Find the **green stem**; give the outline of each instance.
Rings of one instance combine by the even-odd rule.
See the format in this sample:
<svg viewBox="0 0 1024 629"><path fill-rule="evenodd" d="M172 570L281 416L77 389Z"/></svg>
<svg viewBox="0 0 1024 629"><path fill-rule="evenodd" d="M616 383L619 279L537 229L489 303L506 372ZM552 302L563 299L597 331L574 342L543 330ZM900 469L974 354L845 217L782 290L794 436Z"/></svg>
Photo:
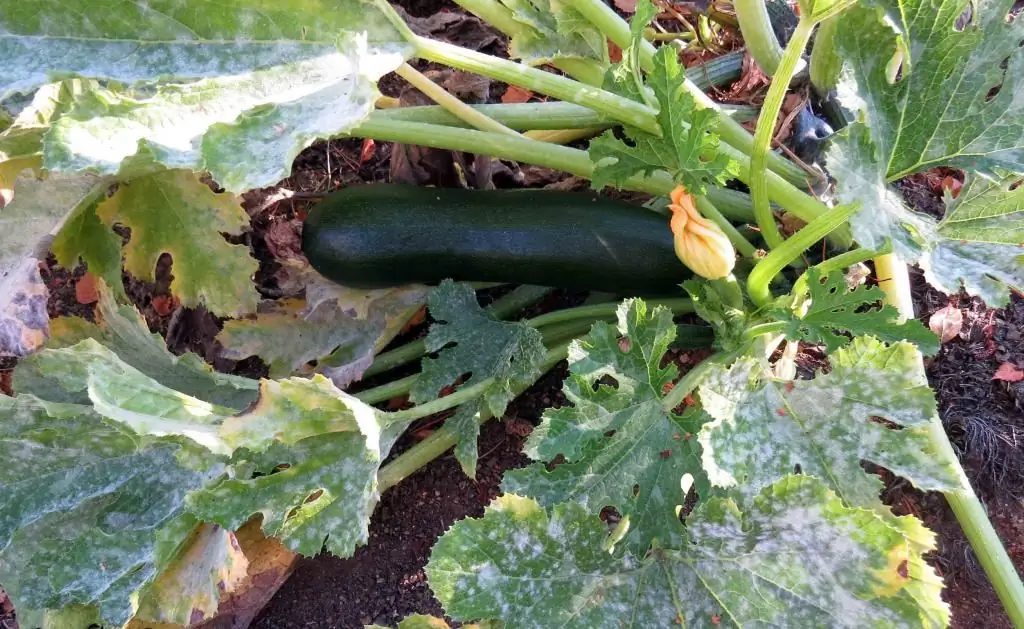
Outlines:
<svg viewBox="0 0 1024 629"><path fill-rule="evenodd" d="M837 86L839 78L843 65L843 61L834 42L835 34L838 23L838 16L834 16L822 22L816 35L810 58L809 75L813 85L822 95Z"/></svg>
<svg viewBox="0 0 1024 629"><path fill-rule="evenodd" d="M647 106L598 88L582 84L577 81L518 63L415 35L412 41L416 48L416 55L422 58L526 88L558 99L587 107L655 135L661 135L661 130L655 119L655 112Z"/></svg>
<svg viewBox="0 0 1024 629"><path fill-rule="evenodd" d="M736 358L737 354L733 352L724 353L720 352L712 355L688 371L663 399L662 407L667 413L675 408L689 395L695 390L712 369L718 366L730 363Z"/></svg>
<svg viewBox="0 0 1024 629"><path fill-rule="evenodd" d="M619 302L610 302L572 308L546 313L530 319L527 323L532 326L538 328L567 321L586 319L603 319L616 316L617 311L620 306ZM692 301L688 298L658 299L645 300L649 308L661 306L667 308L677 315L693 312Z"/></svg>
<svg viewBox="0 0 1024 629"><path fill-rule="evenodd" d="M766 75L772 76L776 73L783 56L783 50L774 32L764 0L733 0L733 4L745 45L754 60Z"/></svg>
<svg viewBox="0 0 1024 629"><path fill-rule="evenodd" d="M823 277L833 272L845 269L851 266L890 252L892 244L886 244L880 249L857 248L828 259L812 267L818 271ZM807 273L803 273L794 284L793 292L797 293L803 290L807 282Z"/></svg>
<svg viewBox="0 0 1024 629"><path fill-rule="evenodd" d="M696 205L701 214L719 226L743 257L756 258L758 249L752 245L706 197L696 197Z"/></svg>
<svg viewBox="0 0 1024 629"><path fill-rule="evenodd" d="M631 33L628 23L615 13L611 7L601 0L565 0L617 45L624 50L631 44ZM716 131L724 142L734 147L745 154L751 154L755 141L742 125L725 115L721 115L721 108L696 85L688 78L684 80L683 87L692 95L699 106L711 109L720 114ZM772 170L783 176L788 182L803 186L810 180L819 179L776 153L772 153L768 159ZM645 41L641 44L640 55L640 63L644 70L650 72L653 67L654 46Z"/></svg>
<svg viewBox="0 0 1024 629"><path fill-rule="evenodd" d="M955 466L962 480L962 488L943 492L947 500L1015 628L1024 629L1024 585L978 497L973 491L937 414L933 414L930 423L930 437L944 457ZM886 292L887 302L896 307L904 318L909 319L915 316L908 271L906 265L902 263L891 253L874 259L880 287ZM921 378L926 378L922 357L918 354L917 369Z"/></svg>
<svg viewBox="0 0 1024 629"><path fill-rule="evenodd" d="M356 398L367 404L377 404L408 393L419 374L412 374L412 375L354 394Z"/></svg>
<svg viewBox="0 0 1024 629"><path fill-rule="evenodd" d="M755 131L753 149L751 153L749 181L754 205L754 210L758 225L767 244L773 249L782 244L783 240L771 211L769 200L767 169L767 161L776 121L791 80L816 23L804 18L801 18L786 48L764 101Z"/></svg>
<svg viewBox="0 0 1024 629"><path fill-rule="evenodd" d="M579 105L558 101L549 102L471 105L472 109L514 130L549 130L607 128L617 124L614 119ZM466 128L468 126L458 118L439 106L412 106L376 110L370 115L369 120L398 120Z"/></svg>
<svg viewBox="0 0 1024 629"><path fill-rule="evenodd" d="M755 325L745 330L744 337L749 340L752 340L758 337L770 334L775 334L784 331L788 323L785 322L776 321Z"/></svg>
<svg viewBox="0 0 1024 629"><path fill-rule="evenodd" d="M464 103L407 63L403 63L395 72L431 100L464 122L479 130L513 135L517 135L517 132Z"/></svg>
<svg viewBox="0 0 1024 629"><path fill-rule="evenodd" d="M537 302L553 289L546 287L523 285L514 289L488 306L485 310L498 320L506 319L530 305ZM378 355L372 364L363 374L364 379L380 374L418 359L427 353L426 343L423 339L419 339L390 351Z"/></svg>
<svg viewBox="0 0 1024 629"><path fill-rule="evenodd" d="M398 120L378 118L371 116L349 134L355 137L369 137L379 140L426 146L443 149L463 151L534 164L567 172L588 179L592 178L594 166L586 151L528 139L474 130ZM773 173L769 173L769 187L778 203L807 222L829 210L823 203L803 193ZM667 173L662 172L650 177L635 177L628 181L624 188L667 197L676 185ZM736 193L711 186L705 195L713 204L728 203L735 205ZM739 152L723 144L718 148L734 158ZM746 177L742 167L740 177Z"/></svg>
<svg viewBox="0 0 1024 629"><path fill-rule="evenodd" d="M756 305L765 307L771 300L770 283L777 273L798 257L813 244L843 224L857 209L857 205L841 205L831 209L827 213L812 221L780 246L773 250L754 267L747 279L747 292Z"/></svg>
<svg viewBox="0 0 1024 629"><path fill-rule="evenodd" d="M411 421L439 413L479 397L490 387L494 384L494 378L490 377L482 380L471 386L457 389L449 395L432 400L405 410L386 413L383 421L387 423Z"/></svg>
<svg viewBox="0 0 1024 629"><path fill-rule="evenodd" d="M421 468L445 452L456 444L458 439L457 432L446 424L428 437L405 452L383 467L378 474L378 491L382 493ZM547 351L539 370L541 374L545 373L566 357L569 343L563 343ZM491 418L491 414L485 411L479 414L478 421L482 424ZM396 417L397 413L389 413L387 421L406 421L407 417ZM527 386L517 387L514 393L518 396ZM440 400L447 400L459 394L457 392Z"/></svg>

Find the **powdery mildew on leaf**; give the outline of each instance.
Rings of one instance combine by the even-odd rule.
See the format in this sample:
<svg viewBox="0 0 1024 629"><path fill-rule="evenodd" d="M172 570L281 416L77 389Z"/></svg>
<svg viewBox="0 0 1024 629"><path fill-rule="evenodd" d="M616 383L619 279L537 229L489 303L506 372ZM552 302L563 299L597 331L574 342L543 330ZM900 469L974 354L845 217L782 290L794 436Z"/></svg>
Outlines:
<svg viewBox="0 0 1024 629"><path fill-rule="evenodd" d="M457 620L487 618L503 620L507 628L642 628L680 625L700 628L766 626L809 627L919 627L924 625L920 612L889 595L906 582L898 567L907 554L903 538L869 510L849 509L816 478L789 476L766 488L743 514L731 500L716 498L702 505L688 518L689 543L654 551L641 560L628 553L618 557L601 549L609 528L595 515L573 503L557 505L549 512L532 500L509 494L495 500L481 519L467 519L455 525L436 543L426 570L430 585L448 615Z"/></svg>
<svg viewBox="0 0 1024 629"><path fill-rule="evenodd" d="M161 336L151 333L141 314L132 305L117 305L110 291L100 283L94 323L78 317L58 317L51 322L51 334L46 347L50 349L67 348L89 338L111 350L123 362L171 389L225 407L238 410L244 409L256 399L258 381L216 372L196 354L188 352L179 356L170 352ZM16 392L33 394L46 400L89 405L88 392L82 388L65 386L63 369L51 370L46 367L46 359L36 354L21 360L15 370L13 384Z"/></svg>
<svg viewBox="0 0 1024 629"><path fill-rule="evenodd" d="M229 244L221 233L236 234L249 227L249 219L236 196L228 193L215 193L193 173L182 169L156 173L121 184L115 193L98 205L97 214L106 224L121 223L133 230L125 250L124 269L143 280L153 281L156 264L162 253L171 254L173 279L169 288L187 307L203 306L218 316L243 316L256 310L258 295L251 280L258 267L257 261L250 256L247 246Z"/></svg>
<svg viewBox="0 0 1024 629"><path fill-rule="evenodd" d="M493 384L487 388L482 397L487 409L495 416L501 416L509 402L514 398L516 388L531 385L540 374L539 366L545 355L540 333L524 322L503 322L494 319L478 305L474 291L467 285L445 280L431 294L428 301L429 313L438 322L431 326L426 341L428 352L439 352L438 358L423 358L422 372L412 386L409 399L417 403L436 399L442 389L453 384L461 377L469 375L460 387L472 386L488 378L494 378ZM459 424L460 442L466 442L457 451L462 468L470 477L475 477L478 428L477 422L465 419L476 413L467 411Z"/></svg>
<svg viewBox="0 0 1024 629"><path fill-rule="evenodd" d="M701 159L701 155L714 149L718 143L718 136L714 134L718 114L709 109L697 107L693 99L683 87L685 73L677 58L676 50L670 46L659 49L654 58L654 68L647 78L647 85L653 90L659 105L657 120L662 132L660 137L635 128L626 128L632 144L626 144L610 131L591 141L588 151L595 165L592 182L595 189L610 185L621 187L633 176L650 175L661 170L666 170L689 191L698 194L702 193L709 183L721 185L735 174L736 164L724 155L718 154L710 160Z"/></svg>
<svg viewBox="0 0 1024 629"><path fill-rule="evenodd" d="M704 425L700 433L704 466L712 483L751 496L793 470L824 479L851 506L878 506L882 480L861 470L862 459L883 466L926 490L950 490L965 486L954 461L947 460L931 443L929 422L936 411L933 393L916 371L917 352L912 345L903 342L888 346L870 337L860 337L831 356L832 371L810 380L777 381L767 376L755 360L746 359L712 372L698 390L705 410L715 420ZM899 426L892 430L874 417Z"/></svg>
<svg viewBox="0 0 1024 629"><path fill-rule="evenodd" d="M1012 187L1020 183L1022 176L1004 173L994 181L980 176L968 176L956 200L946 198L947 210L937 229L939 238L934 247L919 261L929 282L947 293L955 293L962 284L968 293L980 297L988 304L996 306L1007 304L1007 286L1024 291L1024 187Z"/></svg>
<svg viewBox="0 0 1024 629"><path fill-rule="evenodd" d="M938 351L938 338L919 321L915 319L901 322L899 313L895 307L884 303L885 293L877 286L858 285L851 289L847 284L843 273L837 271L822 279L819 271L812 267L807 273L807 304L805 313L797 314L788 308L773 311L775 317L788 323L785 332L790 339L824 344L830 353L847 344L850 340L844 333L856 335L869 335L886 342L892 342L904 340L914 343L923 354L930 355Z"/></svg>
<svg viewBox="0 0 1024 629"><path fill-rule="evenodd" d="M0 514L0 578L19 610L58 610L74 604L98 607L101 620L119 627L132 615L132 595L169 562L197 522L183 512L185 495L223 473L223 464L188 440L171 437L142 437L120 424L104 419L87 406L46 403L28 395L15 398L0 397L0 449L7 463L0 472L0 487L5 495Z"/></svg>
<svg viewBox="0 0 1024 629"><path fill-rule="evenodd" d="M0 209L0 289L0 356L24 356L39 348L46 340L48 333L48 317L46 307L48 292L40 276L38 264L44 260L54 236L71 212L81 204L89 204L94 200L99 178L89 175L66 175L52 174L44 180L37 179L31 171L24 171L16 182L17 194L11 203Z"/></svg>
<svg viewBox="0 0 1024 629"><path fill-rule="evenodd" d="M383 430L378 444L374 444L366 435L355 431L333 432L302 440L290 447L281 442L272 443L264 452L239 452L236 460L252 464L265 475L254 478L233 478L189 495L189 510L202 520L215 522L233 531L259 512L263 517L262 525L265 535L277 537L292 551L310 556L320 553L323 548L340 557L350 557L355 549L367 541L370 515L379 499L377 488L377 470L402 430L393 427Z"/></svg>
<svg viewBox="0 0 1024 629"><path fill-rule="evenodd" d="M512 35L509 48L510 56L530 65L540 65L560 59L591 59L607 64L608 56L605 36L569 4L561 0L500 0L512 13L512 17L521 27L521 31Z"/></svg>
<svg viewBox="0 0 1024 629"><path fill-rule="evenodd" d="M56 74L113 80L129 86L124 94L105 87L80 103L47 134L46 167L58 170L89 170L113 174L140 149L168 167L210 172L225 188L238 192L267 185L287 176L294 155L317 138L347 132L370 113L377 95L376 80L402 63L412 50L379 7L360 0L287 0L269 5L244 0L226 5L184 5L173 0L141 2L97 2L41 0L29 7L13 2L0 3L0 56L9 61L0 72L0 101L15 92L30 92ZM132 84L156 81L175 81L154 89L133 89Z"/></svg>
<svg viewBox="0 0 1024 629"><path fill-rule="evenodd" d="M197 526L183 544L183 548L159 575L143 591L135 616L135 620L152 623L167 623L188 626L215 615L222 596L233 592L246 579L249 563L233 533L213 524L205 523Z"/></svg>
<svg viewBox="0 0 1024 629"><path fill-rule="evenodd" d="M956 292L961 286L996 308L1008 302L1007 288L1024 285L1024 264L1020 251L1019 202L1005 202L1012 171L1020 173L1024 157L1024 82L1021 71L1024 22L1005 19L1013 2L1001 0L969 5L967 0L893 0L884 4L884 12L869 4L855 7L843 14L835 41L852 69L852 77L839 86L841 97L861 118L838 137L827 155L830 172L837 180L837 195L844 203L860 203L862 209L850 220L856 238L862 245L876 248L891 240L895 252L905 260L930 267L929 282L947 292ZM974 200L989 194L984 203L962 200L963 207L999 208L986 215L985 209L967 211L968 220L954 227L949 216L937 224L932 218L908 210L886 182L943 164L978 173ZM890 85L887 65L896 54L905 54L899 80ZM957 23L967 8L972 9L965 25Z"/></svg>
<svg viewBox="0 0 1024 629"><path fill-rule="evenodd" d="M682 532L674 509L685 499L679 482L686 472L703 479L695 439L686 439L699 428L700 414L679 417L661 408L665 389L679 373L674 365L659 366L676 333L670 310L658 306L649 313L644 302L636 299L624 302L618 309L618 327L602 322L595 323L588 337L572 342L568 355L570 374L562 389L571 406L547 410L540 426L532 432L523 450L533 459L546 462L562 454L566 461L549 472L543 462L506 473L502 486L505 491L533 497L548 507L564 502L575 502L594 515L609 505L630 518L630 528L622 544L638 555L646 552L655 537L665 544L677 543Z"/></svg>
<svg viewBox="0 0 1024 629"><path fill-rule="evenodd" d="M306 284L306 300L263 301L256 318L227 321L217 339L224 348L223 355L236 360L256 355L268 363L271 377L282 377L303 370L310 361L317 361L316 369L330 378L338 387L343 388L360 379L364 371L372 364L374 355L394 338L413 314L425 303L429 289L420 285L373 290L351 289L328 281L308 267L297 272Z"/></svg>

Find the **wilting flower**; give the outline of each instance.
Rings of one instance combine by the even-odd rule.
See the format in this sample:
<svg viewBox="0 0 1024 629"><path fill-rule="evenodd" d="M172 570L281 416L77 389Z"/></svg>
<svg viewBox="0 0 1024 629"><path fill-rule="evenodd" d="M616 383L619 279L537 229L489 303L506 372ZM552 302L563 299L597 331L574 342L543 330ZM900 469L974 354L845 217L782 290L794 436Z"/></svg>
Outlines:
<svg viewBox="0 0 1024 629"><path fill-rule="evenodd" d="M676 254L685 265L697 274L707 279L719 279L727 277L732 271L735 263L735 251L731 242L718 226L705 218L697 211L693 197L681 186L677 186L670 195L672 203L668 206L672 213L670 227L673 233Z"/></svg>

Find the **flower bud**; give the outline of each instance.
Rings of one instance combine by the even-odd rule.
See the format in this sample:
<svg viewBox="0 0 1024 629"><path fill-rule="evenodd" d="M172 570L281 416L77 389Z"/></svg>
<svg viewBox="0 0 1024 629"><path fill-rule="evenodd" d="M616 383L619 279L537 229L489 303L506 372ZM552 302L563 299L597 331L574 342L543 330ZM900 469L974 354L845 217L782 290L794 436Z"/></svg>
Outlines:
<svg viewBox="0 0 1024 629"><path fill-rule="evenodd" d="M672 213L670 227L673 233L676 254L685 265L697 274L707 279L719 279L727 277L732 271L735 263L735 251L731 242L718 226L705 218L697 211L693 197L681 186L677 186L670 195L672 203L668 206Z"/></svg>

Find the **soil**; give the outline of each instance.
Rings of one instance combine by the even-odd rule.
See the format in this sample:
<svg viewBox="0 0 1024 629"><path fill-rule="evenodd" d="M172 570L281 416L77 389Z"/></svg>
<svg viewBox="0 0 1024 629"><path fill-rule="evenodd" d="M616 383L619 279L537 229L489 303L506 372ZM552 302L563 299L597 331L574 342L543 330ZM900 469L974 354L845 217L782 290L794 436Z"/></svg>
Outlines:
<svg viewBox="0 0 1024 629"><path fill-rule="evenodd" d="M496 495L503 472L527 464L521 444L545 408L565 403L559 388L567 372L562 363L511 404L503 422L492 421L481 428L478 478L469 480L449 453L384 494L371 522L369 543L348 560L325 555L302 560L290 578L253 622L254 629L326 628L355 629L371 623L392 626L410 613L443 614L425 579L423 569L435 540L458 519L477 517ZM964 321L960 333L927 362L928 378L936 391L942 420L972 481L1020 572L1024 572L1024 445L1024 383L992 380L997 367L1007 361L1024 368L1024 298L1015 295L1009 307L995 311L965 295L946 296L931 290L915 272L915 296L922 321L949 303L961 310ZM310 202L318 195L353 183L425 176L433 184L460 170L474 174L477 185L579 186L580 181L539 168L487 163L440 151L406 152L405 148L350 139L316 143L297 158L292 175L277 187L246 194L245 206L252 219L252 231L242 239L261 263L256 279L258 289L267 299L291 295L279 258L286 254ZM887 484L884 499L898 513L914 513L938 534L939 549L929 558L948 584L944 596L952 607L954 628L1005 629L1011 625L942 495L920 492L883 471ZM164 335L173 352L195 351L219 370L254 377L266 375L265 367L257 358L239 362L222 359L215 338L223 322L201 309L181 308L169 293L172 263L165 257L158 266L155 282L142 282L125 274L126 288L154 332ZM419 28L499 55L507 44L486 27L463 15L447 0L410 1L402 3ZM56 266L52 258L43 273L51 290L50 315L92 316L93 304L84 302L75 287L85 274L82 268L69 272ZM900 186L908 203L918 211L941 214L941 183L957 173L945 171L910 179ZM419 421L396 446L394 456L428 434L439 422L435 417ZM532 309L529 315L579 303L583 295L556 293ZM13 627L13 611L0 589L0 627ZM0 363L0 391L9 392L10 361ZM387 95L402 97L401 82L387 79L380 86ZM802 356L805 369L823 366L822 356L812 351ZM487 85L484 100L499 101L505 86ZM397 172L391 158L398 151L413 164ZM282 189L298 193L275 203L266 202ZM423 333L421 327L402 336L396 344ZM438 69L423 64L423 72Z"/></svg>

